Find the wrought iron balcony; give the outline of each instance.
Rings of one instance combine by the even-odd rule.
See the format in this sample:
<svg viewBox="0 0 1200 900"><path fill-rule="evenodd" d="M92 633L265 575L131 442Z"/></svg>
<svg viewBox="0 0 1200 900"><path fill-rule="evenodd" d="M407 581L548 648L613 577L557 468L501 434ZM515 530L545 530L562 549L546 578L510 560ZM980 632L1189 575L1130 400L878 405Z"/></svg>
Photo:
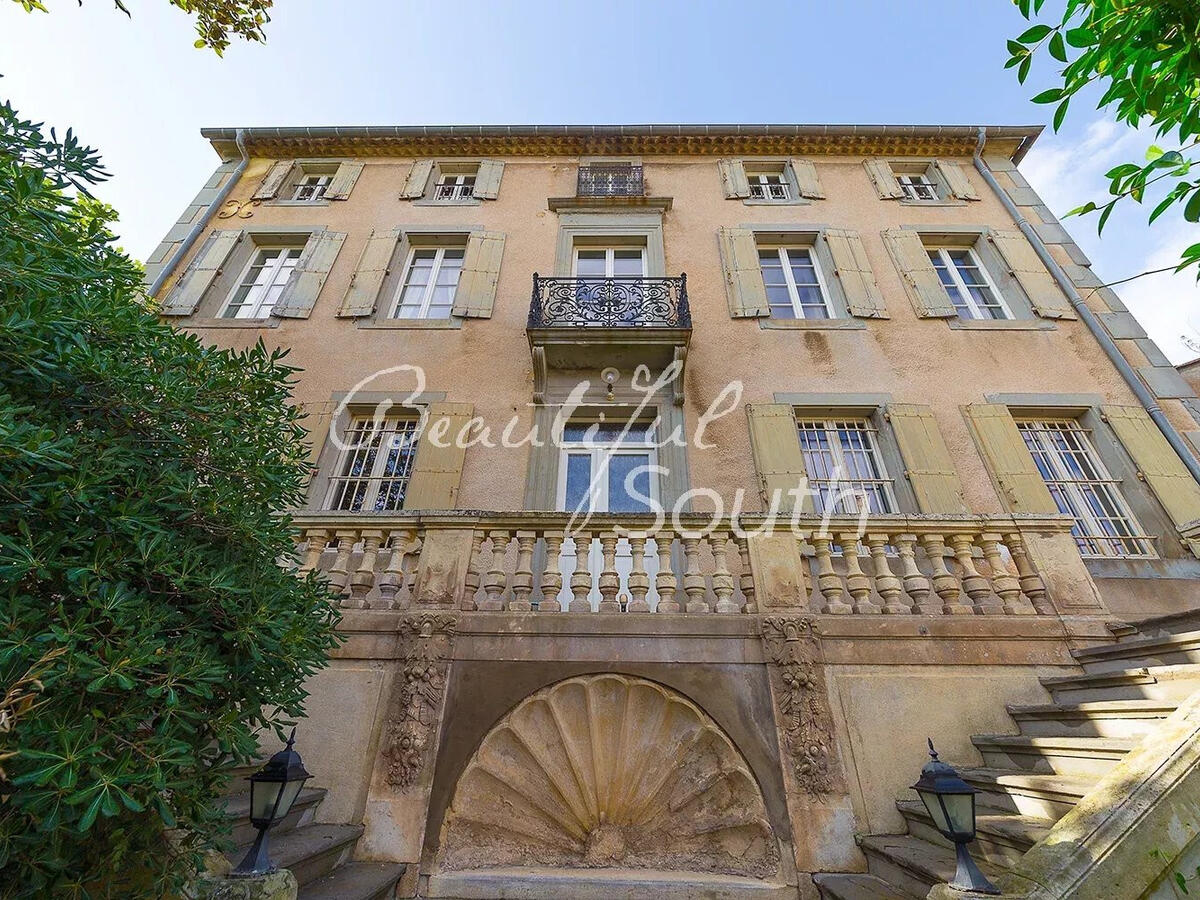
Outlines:
<svg viewBox="0 0 1200 900"><path fill-rule="evenodd" d="M585 326L612 328L646 328L691 329L691 321L687 295L686 276L654 278L638 277L590 278L543 278L535 273L528 324L531 329Z"/></svg>
<svg viewBox="0 0 1200 900"><path fill-rule="evenodd" d="M622 164L595 164L580 166L578 170L577 197L640 197L644 194L643 171L642 165Z"/></svg>

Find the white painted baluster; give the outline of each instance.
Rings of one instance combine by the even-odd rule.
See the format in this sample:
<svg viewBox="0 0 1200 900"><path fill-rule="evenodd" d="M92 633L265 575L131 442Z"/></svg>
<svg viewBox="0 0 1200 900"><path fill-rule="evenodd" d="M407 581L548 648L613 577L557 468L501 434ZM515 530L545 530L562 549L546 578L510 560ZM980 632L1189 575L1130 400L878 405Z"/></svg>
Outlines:
<svg viewBox="0 0 1200 900"><path fill-rule="evenodd" d="M844 602L844 590L840 575L835 571L832 560L833 536L826 534L814 534L811 539L815 552L817 564L817 578L818 588L824 600L823 614L848 614L854 611L852 606Z"/></svg>
<svg viewBox="0 0 1200 900"><path fill-rule="evenodd" d="M541 580L541 590L543 598L539 604L538 612L557 612L561 610L561 604L559 597L563 582L562 575L559 568L561 549L564 538L561 534L547 531L544 538L546 550L546 561Z"/></svg>
<svg viewBox="0 0 1200 900"><path fill-rule="evenodd" d="M649 588L649 576L645 567L645 561L647 537L643 534L631 534L628 538L631 555L631 568L627 581L629 592L632 598L629 602L627 608L629 612L649 612L650 608L647 599Z"/></svg>
<svg viewBox="0 0 1200 900"><path fill-rule="evenodd" d="M535 531L517 531L515 535L518 543L518 557L512 581L512 589L513 597L508 607L512 611L524 612L532 610L531 596L533 588L532 558L537 536Z"/></svg>
<svg viewBox="0 0 1200 900"><path fill-rule="evenodd" d="M677 613L681 611L680 603L675 599L678 587L676 575L672 563L672 548L675 534L669 530L656 532L655 538L659 562L659 570L655 577L656 591L658 595L657 613Z"/></svg>
<svg viewBox="0 0 1200 900"><path fill-rule="evenodd" d="M864 539L869 549L872 562L876 591L884 601L881 610L884 614L911 614L911 608L903 600L902 581L892 573L887 557L888 536L884 534L867 534Z"/></svg>

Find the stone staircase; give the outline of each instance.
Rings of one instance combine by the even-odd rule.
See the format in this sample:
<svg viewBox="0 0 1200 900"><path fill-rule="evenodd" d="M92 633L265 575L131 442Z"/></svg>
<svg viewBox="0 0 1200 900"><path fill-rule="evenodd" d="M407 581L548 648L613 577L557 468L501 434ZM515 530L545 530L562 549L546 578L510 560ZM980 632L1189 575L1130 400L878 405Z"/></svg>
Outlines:
<svg viewBox="0 0 1200 900"><path fill-rule="evenodd" d="M1117 763L1200 686L1200 633L1195 615L1147 621L1138 632L1115 643L1074 652L1083 673L1042 679L1052 703L1007 708L1019 733L972 737L984 765L958 768L963 778L982 793L977 797L978 838L970 848L981 868L992 878L1014 864ZM867 873L814 875L820 896L826 900L916 900L924 897L932 886L950 880L956 868L952 845L939 835L916 795L896 803L908 827L906 834L861 836L858 842L869 864Z"/></svg>
<svg viewBox="0 0 1200 900"><path fill-rule="evenodd" d="M362 826L352 825L321 824L314 821L315 811L326 794L322 788L304 788L286 819L271 829L269 849L272 861L293 873L299 885L298 900L392 900L397 883L405 868L403 864L351 861L354 847L363 830ZM226 814L233 820L233 839L238 847L227 856L234 866L241 860L257 833L249 821L250 797L245 777L235 777L234 784L244 787L225 799Z"/></svg>

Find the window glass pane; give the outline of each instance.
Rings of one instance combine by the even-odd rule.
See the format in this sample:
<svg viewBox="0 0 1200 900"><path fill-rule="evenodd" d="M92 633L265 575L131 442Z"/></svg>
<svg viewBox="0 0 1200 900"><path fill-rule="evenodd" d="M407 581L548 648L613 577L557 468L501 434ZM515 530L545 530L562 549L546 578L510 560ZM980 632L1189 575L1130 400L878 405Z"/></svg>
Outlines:
<svg viewBox="0 0 1200 900"><path fill-rule="evenodd" d="M567 455L566 487L564 502L564 510L571 511L578 509L590 492L591 480L591 453L571 453ZM591 507L589 503L585 508Z"/></svg>
<svg viewBox="0 0 1200 900"><path fill-rule="evenodd" d="M606 270L606 254L604 250L577 250L577 257L576 269L578 277L604 277Z"/></svg>
<svg viewBox="0 0 1200 900"><path fill-rule="evenodd" d="M617 277L640 277L644 276L643 255L640 250L615 250L613 264L613 274Z"/></svg>
<svg viewBox="0 0 1200 900"><path fill-rule="evenodd" d="M650 485L649 454L613 453L608 458L608 512L650 512L649 504L644 500L638 498L650 497Z"/></svg>

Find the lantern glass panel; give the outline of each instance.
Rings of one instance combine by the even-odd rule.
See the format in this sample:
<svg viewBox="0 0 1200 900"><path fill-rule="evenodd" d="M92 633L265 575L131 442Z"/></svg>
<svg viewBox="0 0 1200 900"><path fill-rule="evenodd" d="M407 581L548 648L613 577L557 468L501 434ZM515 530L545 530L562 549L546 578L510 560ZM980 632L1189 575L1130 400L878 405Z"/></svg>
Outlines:
<svg viewBox="0 0 1200 900"><path fill-rule="evenodd" d="M251 820L255 822L268 823L272 821L272 815L275 809L276 801L286 784L282 781L251 778Z"/></svg>
<svg viewBox="0 0 1200 900"><path fill-rule="evenodd" d="M975 833L975 799L973 793L962 793L958 794L942 794L941 797L949 816L951 830L954 834L965 838L969 840L973 838Z"/></svg>

